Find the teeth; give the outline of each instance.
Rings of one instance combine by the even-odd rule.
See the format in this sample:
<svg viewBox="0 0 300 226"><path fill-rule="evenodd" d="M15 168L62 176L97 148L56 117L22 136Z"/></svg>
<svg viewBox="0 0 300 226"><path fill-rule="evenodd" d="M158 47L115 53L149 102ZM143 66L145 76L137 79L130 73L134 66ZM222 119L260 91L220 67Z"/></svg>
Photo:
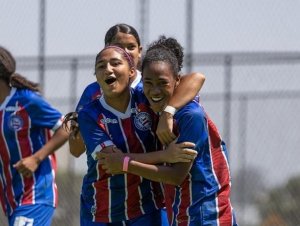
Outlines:
<svg viewBox="0 0 300 226"><path fill-rule="evenodd" d="M107 84L111 84L116 81L116 78L114 74L109 76L105 79L105 81Z"/></svg>
<svg viewBox="0 0 300 226"><path fill-rule="evenodd" d="M116 79L116 76L114 74L112 74L110 75L105 79Z"/></svg>
<svg viewBox="0 0 300 226"><path fill-rule="evenodd" d="M159 98L152 97L151 99L155 102L157 102L163 99L164 98L159 97Z"/></svg>

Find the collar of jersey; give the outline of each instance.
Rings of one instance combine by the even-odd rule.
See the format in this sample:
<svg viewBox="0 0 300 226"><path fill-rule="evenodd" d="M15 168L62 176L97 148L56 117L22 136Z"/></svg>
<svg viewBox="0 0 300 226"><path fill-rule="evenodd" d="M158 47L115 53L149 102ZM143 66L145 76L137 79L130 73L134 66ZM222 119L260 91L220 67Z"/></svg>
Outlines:
<svg viewBox="0 0 300 226"><path fill-rule="evenodd" d="M130 100L129 102L126 110L125 113L119 111L115 109L106 103L105 98L104 100L104 95L102 95L99 99L99 100L101 104L105 109L109 111L115 115L119 118L122 119L129 118L131 115L131 92L130 95Z"/></svg>
<svg viewBox="0 0 300 226"><path fill-rule="evenodd" d="M133 88L133 89L138 85L141 80L141 72L137 70L136 71L137 75L135 79L131 84L131 88Z"/></svg>

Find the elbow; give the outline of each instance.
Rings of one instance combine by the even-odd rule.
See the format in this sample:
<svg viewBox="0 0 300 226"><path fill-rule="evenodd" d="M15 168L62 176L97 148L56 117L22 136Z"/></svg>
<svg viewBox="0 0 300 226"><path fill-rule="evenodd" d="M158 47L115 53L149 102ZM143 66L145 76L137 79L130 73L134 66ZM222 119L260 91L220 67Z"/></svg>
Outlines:
<svg viewBox="0 0 300 226"><path fill-rule="evenodd" d="M72 148L70 148L70 154L75 157L78 158L80 157L83 152L81 151L76 150L72 150Z"/></svg>
<svg viewBox="0 0 300 226"><path fill-rule="evenodd" d="M185 178L179 178L175 180L174 181L173 185L178 186L179 186L183 183L184 179Z"/></svg>
<svg viewBox="0 0 300 226"><path fill-rule="evenodd" d="M81 153L75 153L70 151L71 155L74 157L79 158L81 155Z"/></svg>
<svg viewBox="0 0 300 226"><path fill-rule="evenodd" d="M199 80L200 84L202 84L203 85L205 81L206 78L204 74L200 73L196 73L197 77Z"/></svg>
<svg viewBox="0 0 300 226"><path fill-rule="evenodd" d="M178 176L173 176L172 178L168 178L165 183L168 184L175 186L180 186L183 182L185 178Z"/></svg>

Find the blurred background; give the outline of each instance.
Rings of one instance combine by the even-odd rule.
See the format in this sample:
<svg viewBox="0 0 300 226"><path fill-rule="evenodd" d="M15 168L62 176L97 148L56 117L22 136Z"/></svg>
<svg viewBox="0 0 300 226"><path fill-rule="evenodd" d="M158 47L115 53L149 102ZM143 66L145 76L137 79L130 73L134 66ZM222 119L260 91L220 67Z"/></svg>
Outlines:
<svg viewBox="0 0 300 226"><path fill-rule="evenodd" d="M97 53L104 45L104 35L109 28L117 23L127 23L136 28L140 35L144 48L162 34L174 37L184 46L185 56L184 72L197 71L206 74L206 81L201 93L201 101L207 112L217 125L229 148L230 164L232 175L232 200L239 224L243 226L293 226L300 225L300 147L300 32L299 26L300 16L300 1L264 0L228 0L224 1L210 0L113 0L107 1L91 0L87 1L71 0L33 0L29 1L15 0L0 0L0 45L10 50L17 59L17 72L42 85L44 97L64 114L73 110L84 88L96 79L93 74L94 60ZM57 152L58 168L57 180L59 192L59 205L52 225L59 226L79 226L79 201L82 178L87 168L85 155L77 159L70 155L67 144ZM7 222L1 210L0 217L0 226L6 226Z"/></svg>

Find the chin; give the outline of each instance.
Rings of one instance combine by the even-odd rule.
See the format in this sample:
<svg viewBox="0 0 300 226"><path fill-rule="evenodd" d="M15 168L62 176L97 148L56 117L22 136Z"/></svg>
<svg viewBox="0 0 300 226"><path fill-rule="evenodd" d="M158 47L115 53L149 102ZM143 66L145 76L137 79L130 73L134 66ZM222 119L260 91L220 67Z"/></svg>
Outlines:
<svg viewBox="0 0 300 226"><path fill-rule="evenodd" d="M152 110L157 113L163 111L164 108L160 105L154 104L152 105L151 106Z"/></svg>

